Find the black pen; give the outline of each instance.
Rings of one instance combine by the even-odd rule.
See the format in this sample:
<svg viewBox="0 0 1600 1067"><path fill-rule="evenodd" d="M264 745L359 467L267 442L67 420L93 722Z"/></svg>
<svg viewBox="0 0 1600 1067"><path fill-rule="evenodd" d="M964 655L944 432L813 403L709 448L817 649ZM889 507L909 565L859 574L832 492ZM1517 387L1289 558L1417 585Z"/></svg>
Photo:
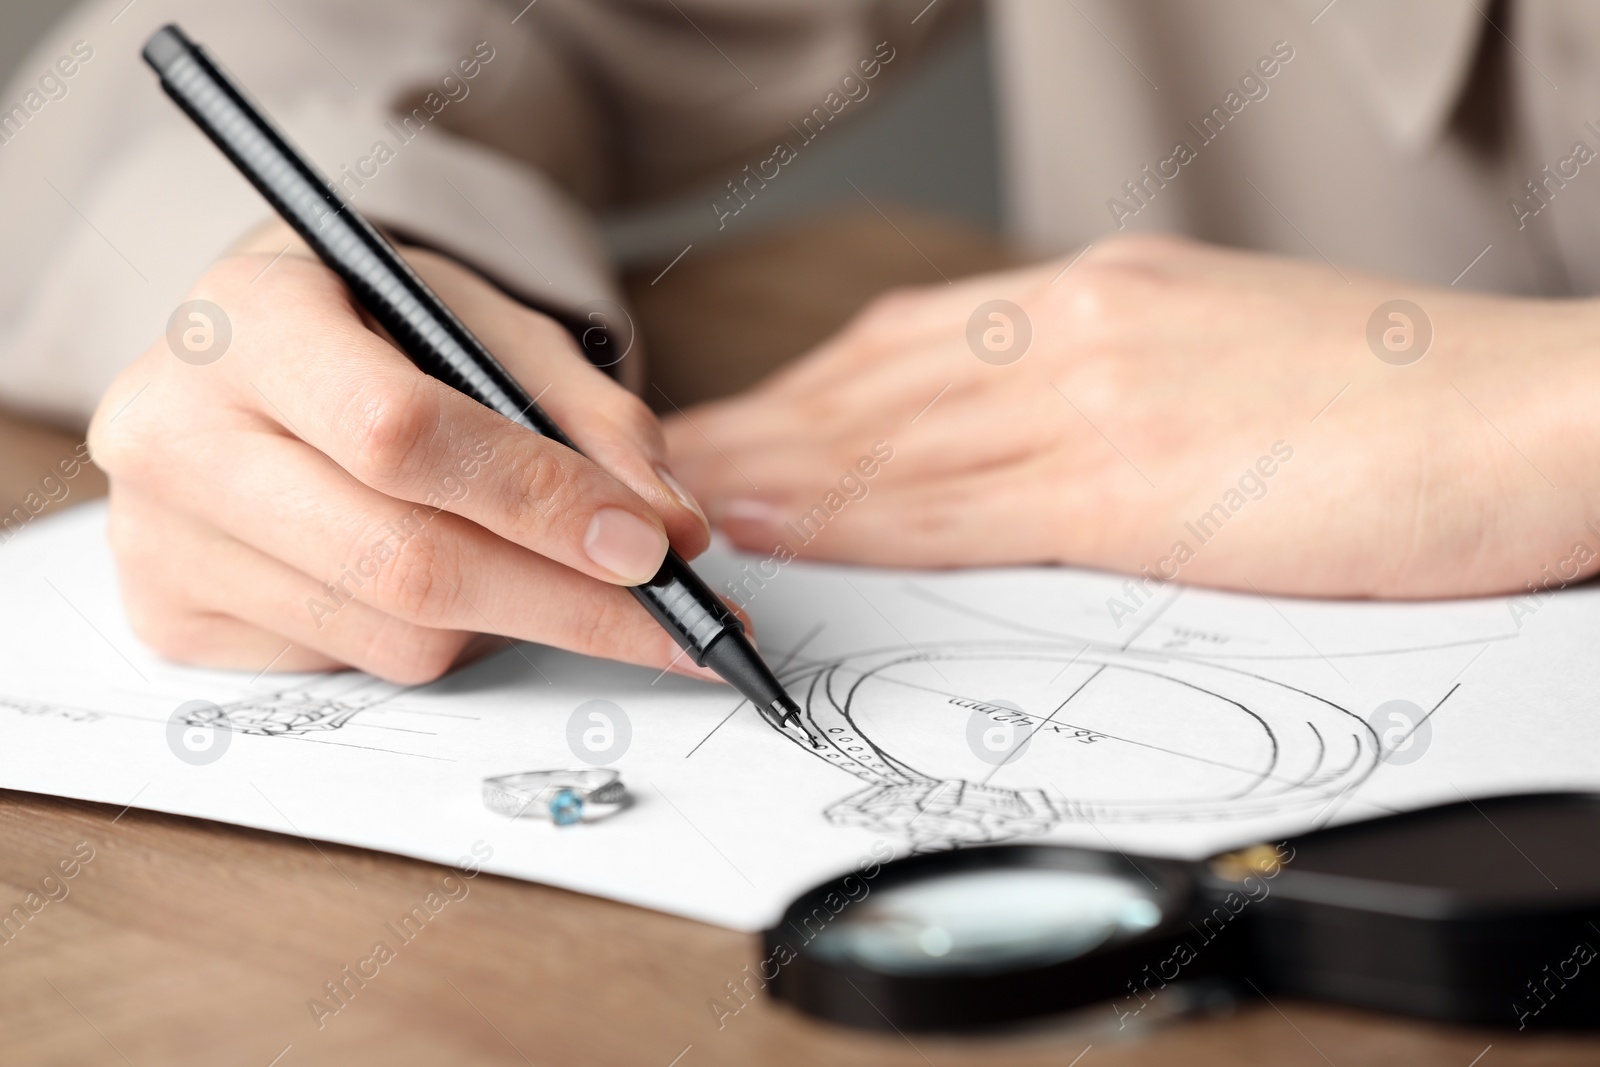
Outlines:
<svg viewBox="0 0 1600 1067"><path fill-rule="evenodd" d="M159 74L163 88L329 267L343 279L359 303L391 334L407 357L422 370L523 427L579 451L573 443L482 344L409 267L390 243L340 196L247 99L241 90L174 24L157 31L144 46L143 57ZM805 728L799 709L747 639L741 621L676 552L669 551L656 575L630 590L699 666L709 667L748 698L766 720L796 741L815 747L819 743Z"/></svg>

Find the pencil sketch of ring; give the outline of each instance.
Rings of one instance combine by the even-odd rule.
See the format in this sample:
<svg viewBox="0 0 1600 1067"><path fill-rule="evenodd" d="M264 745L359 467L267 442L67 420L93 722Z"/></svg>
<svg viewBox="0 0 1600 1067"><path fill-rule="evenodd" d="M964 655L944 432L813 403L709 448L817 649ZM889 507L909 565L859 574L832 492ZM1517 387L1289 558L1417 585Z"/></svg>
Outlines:
<svg viewBox="0 0 1600 1067"><path fill-rule="evenodd" d="M524 816L546 818L560 827L604 818L627 806L628 794L617 771L603 768L585 768L526 772L485 779L483 783L483 802L491 811L513 818Z"/></svg>

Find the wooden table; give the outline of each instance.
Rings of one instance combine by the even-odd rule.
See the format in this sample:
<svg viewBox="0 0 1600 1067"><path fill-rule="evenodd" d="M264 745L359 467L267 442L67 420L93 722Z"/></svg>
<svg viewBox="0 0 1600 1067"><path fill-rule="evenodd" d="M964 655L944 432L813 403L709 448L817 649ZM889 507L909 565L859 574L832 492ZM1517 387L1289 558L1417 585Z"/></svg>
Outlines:
<svg viewBox="0 0 1600 1067"><path fill-rule="evenodd" d="M34 891L35 914L0 930L0 1065L411 1065L628 1064L663 1067L715 1064L1066 1065L1404 1065L1408 1067L1506 1067L1600 1062L1600 1040L1464 1030L1297 1002L1248 1003L1224 1015L1170 1021L1142 1033L1116 1032L1111 1012L975 1040L859 1033L814 1023L762 998L720 1022L710 1005L758 954L750 936L564 891L482 874L363 985L347 980L343 1006L319 1017L307 1004L388 935L386 927L439 887L449 871L417 861L202 821L17 793L0 793L0 918ZM1006 255L987 240L902 213L895 216L920 253L875 216L769 237L682 262L656 286L634 285L663 392L682 405L713 390L683 355L735 367L745 382L827 332L876 288L935 279L924 254L949 274L1003 263ZM16 500L73 441L13 423L0 429L0 503ZM71 880L43 883L59 863L90 853ZM69 503L90 494L92 483L79 482Z"/></svg>

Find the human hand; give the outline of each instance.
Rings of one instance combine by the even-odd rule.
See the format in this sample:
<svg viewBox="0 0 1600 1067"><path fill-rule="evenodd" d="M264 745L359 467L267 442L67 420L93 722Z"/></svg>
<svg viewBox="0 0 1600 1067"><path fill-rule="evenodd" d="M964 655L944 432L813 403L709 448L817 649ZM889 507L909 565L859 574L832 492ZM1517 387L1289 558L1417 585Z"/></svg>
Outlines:
<svg viewBox="0 0 1600 1067"><path fill-rule="evenodd" d="M160 339L116 379L93 417L89 437L93 458L111 477L110 537L132 626L158 652L180 662L236 669L317 670L350 665L400 683L423 683L447 671L480 631L711 678L689 661L625 589L654 575L670 544L688 556L704 550L710 536L703 515L666 472L661 432L643 404L586 363L561 326L509 299L469 270L439 255L409 250L411 264L566 430L589 458L526 430L417 370L363 315L336 276L300 247L273 259L293 235L276 225L209 269L190 295L221 308L232 328L226 349L198 318L188 344Z"/></svg>
<svg viewBox="0 0 1600 1067"><path fill-rule="evenodd" d="M926 567L1062 562L1230 588L1303 595L1413 597L1523 592L1525 582L1571 581L1600 569L1600 532L1587 525L1597 499L1595 304L1511 299L1387 280L1317 264L1217 248L1165 236L1103 239L1081 258L882 296L828 342L747 394L694 409L665 425L674 466L735 544L753 552ZM1408 341L1403 323L1374 313L1397 296L1417 302L1425 316L1411 325L1411 352L1386 350ZM1018 304L1032 332L1024 352L1022 321L1008 323L973 314L995 298ZM1411 361L1431 323L1431 350Z"/></svg>

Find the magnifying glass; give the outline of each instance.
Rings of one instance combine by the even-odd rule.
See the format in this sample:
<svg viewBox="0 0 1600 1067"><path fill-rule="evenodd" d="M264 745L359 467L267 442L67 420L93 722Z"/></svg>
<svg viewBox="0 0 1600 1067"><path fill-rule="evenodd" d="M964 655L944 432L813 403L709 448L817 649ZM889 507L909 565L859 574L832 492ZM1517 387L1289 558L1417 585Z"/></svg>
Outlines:
<svg viewBox="0 0 1600 1067"><path fill-rule="evenodd" d="M782 962L770 987L776 997L813 1016L854 1026L909 1031L966 1031L1104 1003L1120 1018L1137 1014L1173 986L1202 979L1233 981L1255 989L1449 1021L1511 1028L1600 1026L1600 795L1549 793L1469 800L1253 845L1197 862L1047 845L1003 845L913 856L821 884L795 900L765 937L768 958Z"/></svg>

